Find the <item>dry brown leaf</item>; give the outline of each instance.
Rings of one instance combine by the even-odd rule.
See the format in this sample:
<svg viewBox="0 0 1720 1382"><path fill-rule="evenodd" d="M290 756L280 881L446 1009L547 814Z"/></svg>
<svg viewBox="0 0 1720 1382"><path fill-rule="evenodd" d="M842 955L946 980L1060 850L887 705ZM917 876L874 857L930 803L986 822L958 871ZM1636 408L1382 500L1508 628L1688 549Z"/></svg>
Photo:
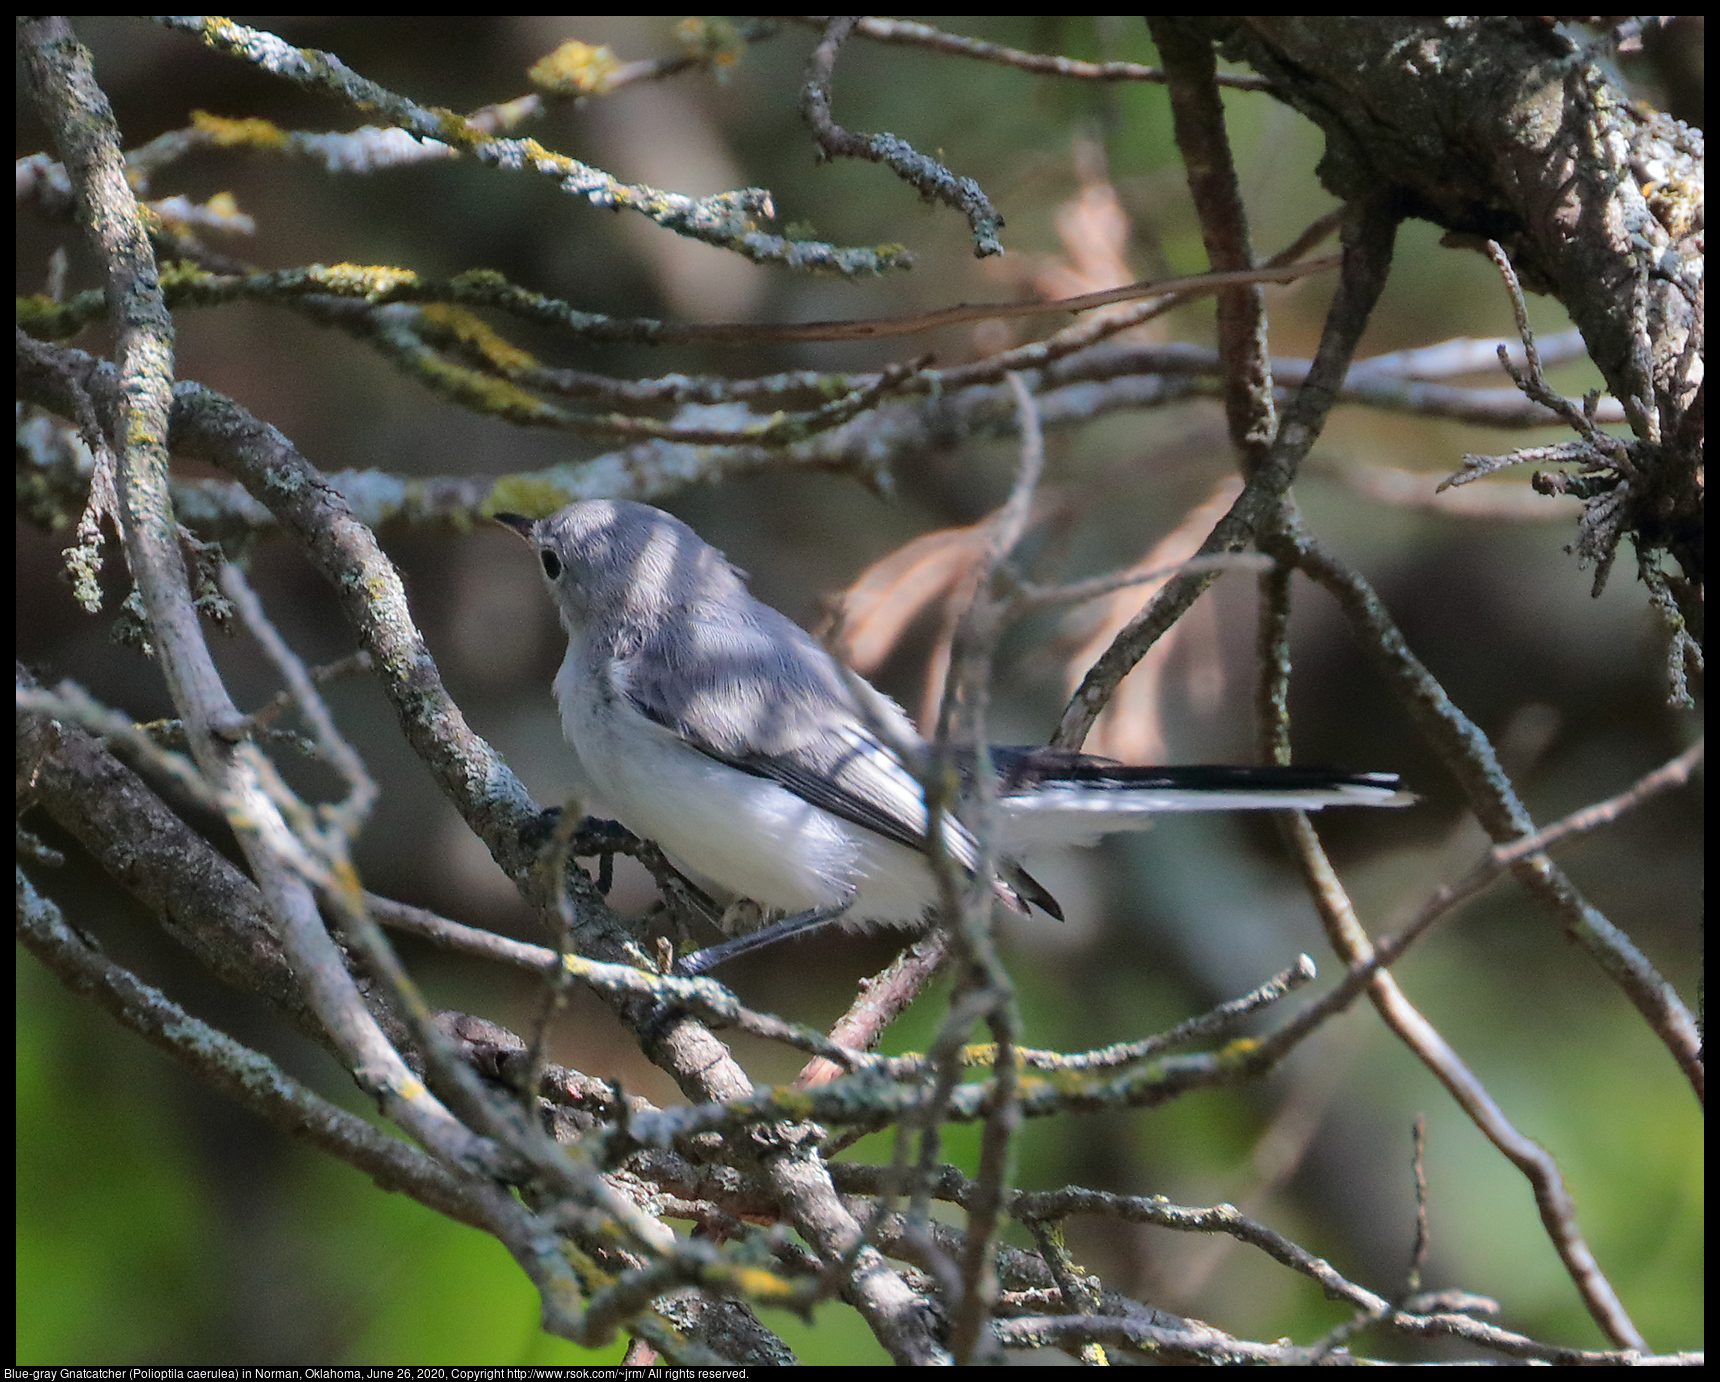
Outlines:
<svg viewBox="0 0 1720 1382"><path fill-rule="evenodd" d="M1170 757L1161 711L1167 667L1174 652L1186 649L1189 654L1190 695L1198 703L1215 703L1222 693L1224 673L1213 610L1195 616L1212 602L1200 602L1159 639L1124 680L1086 739L1083 750L1129 763L1163 763ZM1072 695L1087 671L1127 623L1148 604L1170 577L1127 587L1066 616L1061 643L1068 647L1064 675L1068 693ZM1190 559L1241 491L1240 479L1230 478L1128 569L1143 572L1172 566Z"/></svg>

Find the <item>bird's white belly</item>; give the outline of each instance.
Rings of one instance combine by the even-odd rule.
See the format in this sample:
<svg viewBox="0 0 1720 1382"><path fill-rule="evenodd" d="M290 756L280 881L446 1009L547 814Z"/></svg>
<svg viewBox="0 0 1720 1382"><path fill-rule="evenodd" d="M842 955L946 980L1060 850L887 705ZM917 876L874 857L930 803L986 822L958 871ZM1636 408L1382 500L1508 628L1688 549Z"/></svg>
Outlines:
<svg viewBox="0 0 1720 1382"><path fill-rule="evenodd" d="M684 873L709 890L790 912L830 906L852 899L845 921L916 923L936 896L935 881L922 854L816 807L771 779L755 776L709 757L626 705L603 705L585 694L560 694L571 673L565 664L557 682L564 732L604 810L637 835L655 841ZM619 717L628 717L620 734L612 727Z"/></svg>

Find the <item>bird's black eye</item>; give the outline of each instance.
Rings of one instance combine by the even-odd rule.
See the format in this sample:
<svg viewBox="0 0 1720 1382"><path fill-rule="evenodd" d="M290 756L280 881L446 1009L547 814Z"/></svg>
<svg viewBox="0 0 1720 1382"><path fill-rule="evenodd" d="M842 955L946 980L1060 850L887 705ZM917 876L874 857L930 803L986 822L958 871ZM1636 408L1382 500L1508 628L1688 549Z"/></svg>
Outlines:
<svg viewBox="0 0 1720 1382"><path fill-rule="evenodd" d="M548 550L540 550L540 560L547 578L552 582L558 579L562 570L561 560L552 552Z"/></svg>

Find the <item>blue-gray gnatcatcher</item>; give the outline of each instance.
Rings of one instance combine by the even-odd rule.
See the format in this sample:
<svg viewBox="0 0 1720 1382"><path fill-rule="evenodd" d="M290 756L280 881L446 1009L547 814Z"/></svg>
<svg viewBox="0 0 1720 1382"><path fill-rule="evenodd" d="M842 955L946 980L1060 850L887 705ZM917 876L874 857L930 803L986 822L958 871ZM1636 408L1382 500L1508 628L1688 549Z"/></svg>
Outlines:
<svg viewBox="0 0 1720 1382"><path fill-rule="evenodd" d="M754 597L725 557L674 516L638 502L577 502L540 521L505 512L494 516L533 545L570 643L554 684L564 735L578 758L578 792L588 812L610 815L635 834L655 841L680 871L718 899L744 898L789 915L776 924L681 959L675 972L697 974L737 953L832 921L919 924L938 897L921 780L928 747L901 707L834 660L805 630ZM1018 912L1035 905L1061 919L1057 902L1013 858L1031 845L1091 842L1107 832L1147 827L1156 812L1410 804L1395 775L1276 767L1135 767L1065 751L994 747L999 898ZM941 831L944 853L967 868L978 858L974 837L947 814Z"/></svg>

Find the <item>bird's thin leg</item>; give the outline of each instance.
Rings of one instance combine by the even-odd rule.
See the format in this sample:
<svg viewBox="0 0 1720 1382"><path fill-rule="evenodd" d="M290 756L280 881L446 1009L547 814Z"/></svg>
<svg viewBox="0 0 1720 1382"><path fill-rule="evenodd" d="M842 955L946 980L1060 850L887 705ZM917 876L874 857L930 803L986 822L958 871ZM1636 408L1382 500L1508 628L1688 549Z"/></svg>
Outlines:
<svg viewBox="0 0 1720 1382"><path fill-rule="evenodd" d="M847 911L852 899L846 899L839 903L795 913L758 929L688 954L675 962L672 972L676 977L696 977L735 957L773 944L790 936L806 934L839 920Z"/></svg>

